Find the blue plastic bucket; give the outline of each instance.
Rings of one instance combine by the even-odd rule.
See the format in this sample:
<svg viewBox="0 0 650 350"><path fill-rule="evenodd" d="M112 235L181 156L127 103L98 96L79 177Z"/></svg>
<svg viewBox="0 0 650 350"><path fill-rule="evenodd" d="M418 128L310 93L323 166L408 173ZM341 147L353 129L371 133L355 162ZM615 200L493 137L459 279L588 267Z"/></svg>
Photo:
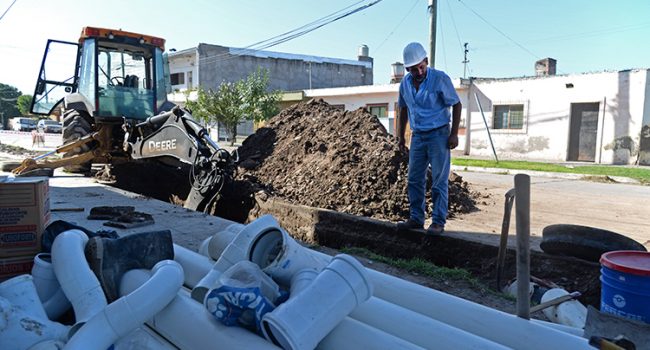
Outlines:
<svg viewBox="0 0 650 350"><path fill-rule="evenodd" d="M600 260L601 266L601 311L607 313L621 316L626 318L650 323L650 253L638 251L612 251L602 255Z"/></svg>

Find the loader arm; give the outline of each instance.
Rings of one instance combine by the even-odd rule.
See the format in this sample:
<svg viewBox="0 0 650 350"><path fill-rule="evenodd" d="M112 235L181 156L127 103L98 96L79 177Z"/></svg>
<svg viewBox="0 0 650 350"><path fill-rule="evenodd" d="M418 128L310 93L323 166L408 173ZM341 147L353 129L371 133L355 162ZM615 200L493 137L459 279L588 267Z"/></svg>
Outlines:
<svg viewBox="0 0 650 350"><path fill-rule="evenodd" d="M70 157L54 160L47 160L46 157L56 154L61 154L82 146L98 139L99 133L96 132L85 136L74 142L63 145L54 150L39 156L32 158L28 158L22 161L20 165L12 171L13 174L20 175L36 169L45 168L49 168L53 169L70 165L76 165L88 162L95 158L95 151L93 150Z"/></svg>
<svg viewBox="0 0 650 350"><path fill-rule="evenodd" d="M222 188L231 184L236 168L236 154L231 154L217 145L209 136L208 131L195 121L188 112L176 106L172 110L150 118L130 128L125 139L125 149L133 159L144 159L164 157L170 157L191 166L190 178L191 189L183 207L198 211L209 211L212 204L219 200Z"/></svg>

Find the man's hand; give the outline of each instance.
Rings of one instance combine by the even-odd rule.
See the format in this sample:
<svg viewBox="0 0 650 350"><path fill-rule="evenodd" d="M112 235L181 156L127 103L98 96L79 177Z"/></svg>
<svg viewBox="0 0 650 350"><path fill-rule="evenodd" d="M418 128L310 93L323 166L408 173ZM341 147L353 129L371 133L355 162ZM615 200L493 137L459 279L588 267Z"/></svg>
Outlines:
<svg viewBox="0 0 650 350"><path fill-rule="evenodd" d="M451 149L455 149L458 145L458 136L453 134L451 134L448 139L448 148Z"/></svg>

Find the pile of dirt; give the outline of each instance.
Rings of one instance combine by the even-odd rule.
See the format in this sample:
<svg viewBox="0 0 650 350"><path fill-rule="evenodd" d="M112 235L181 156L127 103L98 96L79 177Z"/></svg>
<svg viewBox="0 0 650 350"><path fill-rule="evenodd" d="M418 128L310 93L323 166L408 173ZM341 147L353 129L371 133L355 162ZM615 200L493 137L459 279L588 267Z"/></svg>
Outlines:
<svg viewBox="0 0 650 350"><path fill-rule="evenodd" d="M388 133L378 119L363 109L352 111L342 111L320 100L313 100L290 107L271 119L265 127L258 129L256 133L247 138L239 149L240 163L237 181L255 183L255 188L292 203L322 208L384 220L397 221L408 218L407 176L408 153L400 150L394 137ZM477 193L472 193L460 176L451 173L449 185L449 217L476 210ZM428 197L428 211L431 205Z"/></svg>

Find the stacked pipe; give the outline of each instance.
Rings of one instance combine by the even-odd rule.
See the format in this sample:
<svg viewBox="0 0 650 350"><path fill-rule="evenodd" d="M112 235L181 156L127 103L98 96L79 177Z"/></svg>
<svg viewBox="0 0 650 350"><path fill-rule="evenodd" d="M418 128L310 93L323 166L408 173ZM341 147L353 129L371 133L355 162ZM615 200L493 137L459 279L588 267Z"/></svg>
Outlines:
<svg viewBox="0 0 650 350"><path fill-rule="evenodd" d="M33 350L62 349L106 349L141 326L147 320L164 308L175 296L182 285L184 274L181 265L172 260L162 260L152 268L153 275L142 282L140 288L108 304L97 277L91 271L83 251L89 237L80 230L69 230L58 235L52 246L52 254L40 254L36 256L32 274L17 276L0 284L0 313L5 317L0 317L0 349ZM56 319L71 307L75 310L75 324L71 327L49 320Z"/></svg>
<svg viewBox="0 0 650 350"><path fill-rule="evenodd" d="M372 345L378 338L395 345L391 348L488 349L522 348L531 349L544 349L552 347L578 349L589 349L588 341L570 332L566 332L508 314L434 290L368 269L363 273L374 288L370 298L365 302L361 302L328 333L318 344L319 349L354 348L390 348ZM239 260L246 259L255 262L268 274L285 287L292 287L290 277L306 267L320 273L333 259L329 256L302 247L291 238L271 216L264 216L235 232L231 231L215 235L220 241L216 250L202 249L211 256L206 257L179 247L175 247L176 258L183 266L187 274L195 276L191 281L186 280L186 286L193 288L192 297L199 302L219 274ZM276 343L286 348L311 348L311 344L302 346L275 339ZM197 276L205 276L197 282ZM232 242L225 246L224 240ZM204 246L211 246L208 241Z"/></svg>

